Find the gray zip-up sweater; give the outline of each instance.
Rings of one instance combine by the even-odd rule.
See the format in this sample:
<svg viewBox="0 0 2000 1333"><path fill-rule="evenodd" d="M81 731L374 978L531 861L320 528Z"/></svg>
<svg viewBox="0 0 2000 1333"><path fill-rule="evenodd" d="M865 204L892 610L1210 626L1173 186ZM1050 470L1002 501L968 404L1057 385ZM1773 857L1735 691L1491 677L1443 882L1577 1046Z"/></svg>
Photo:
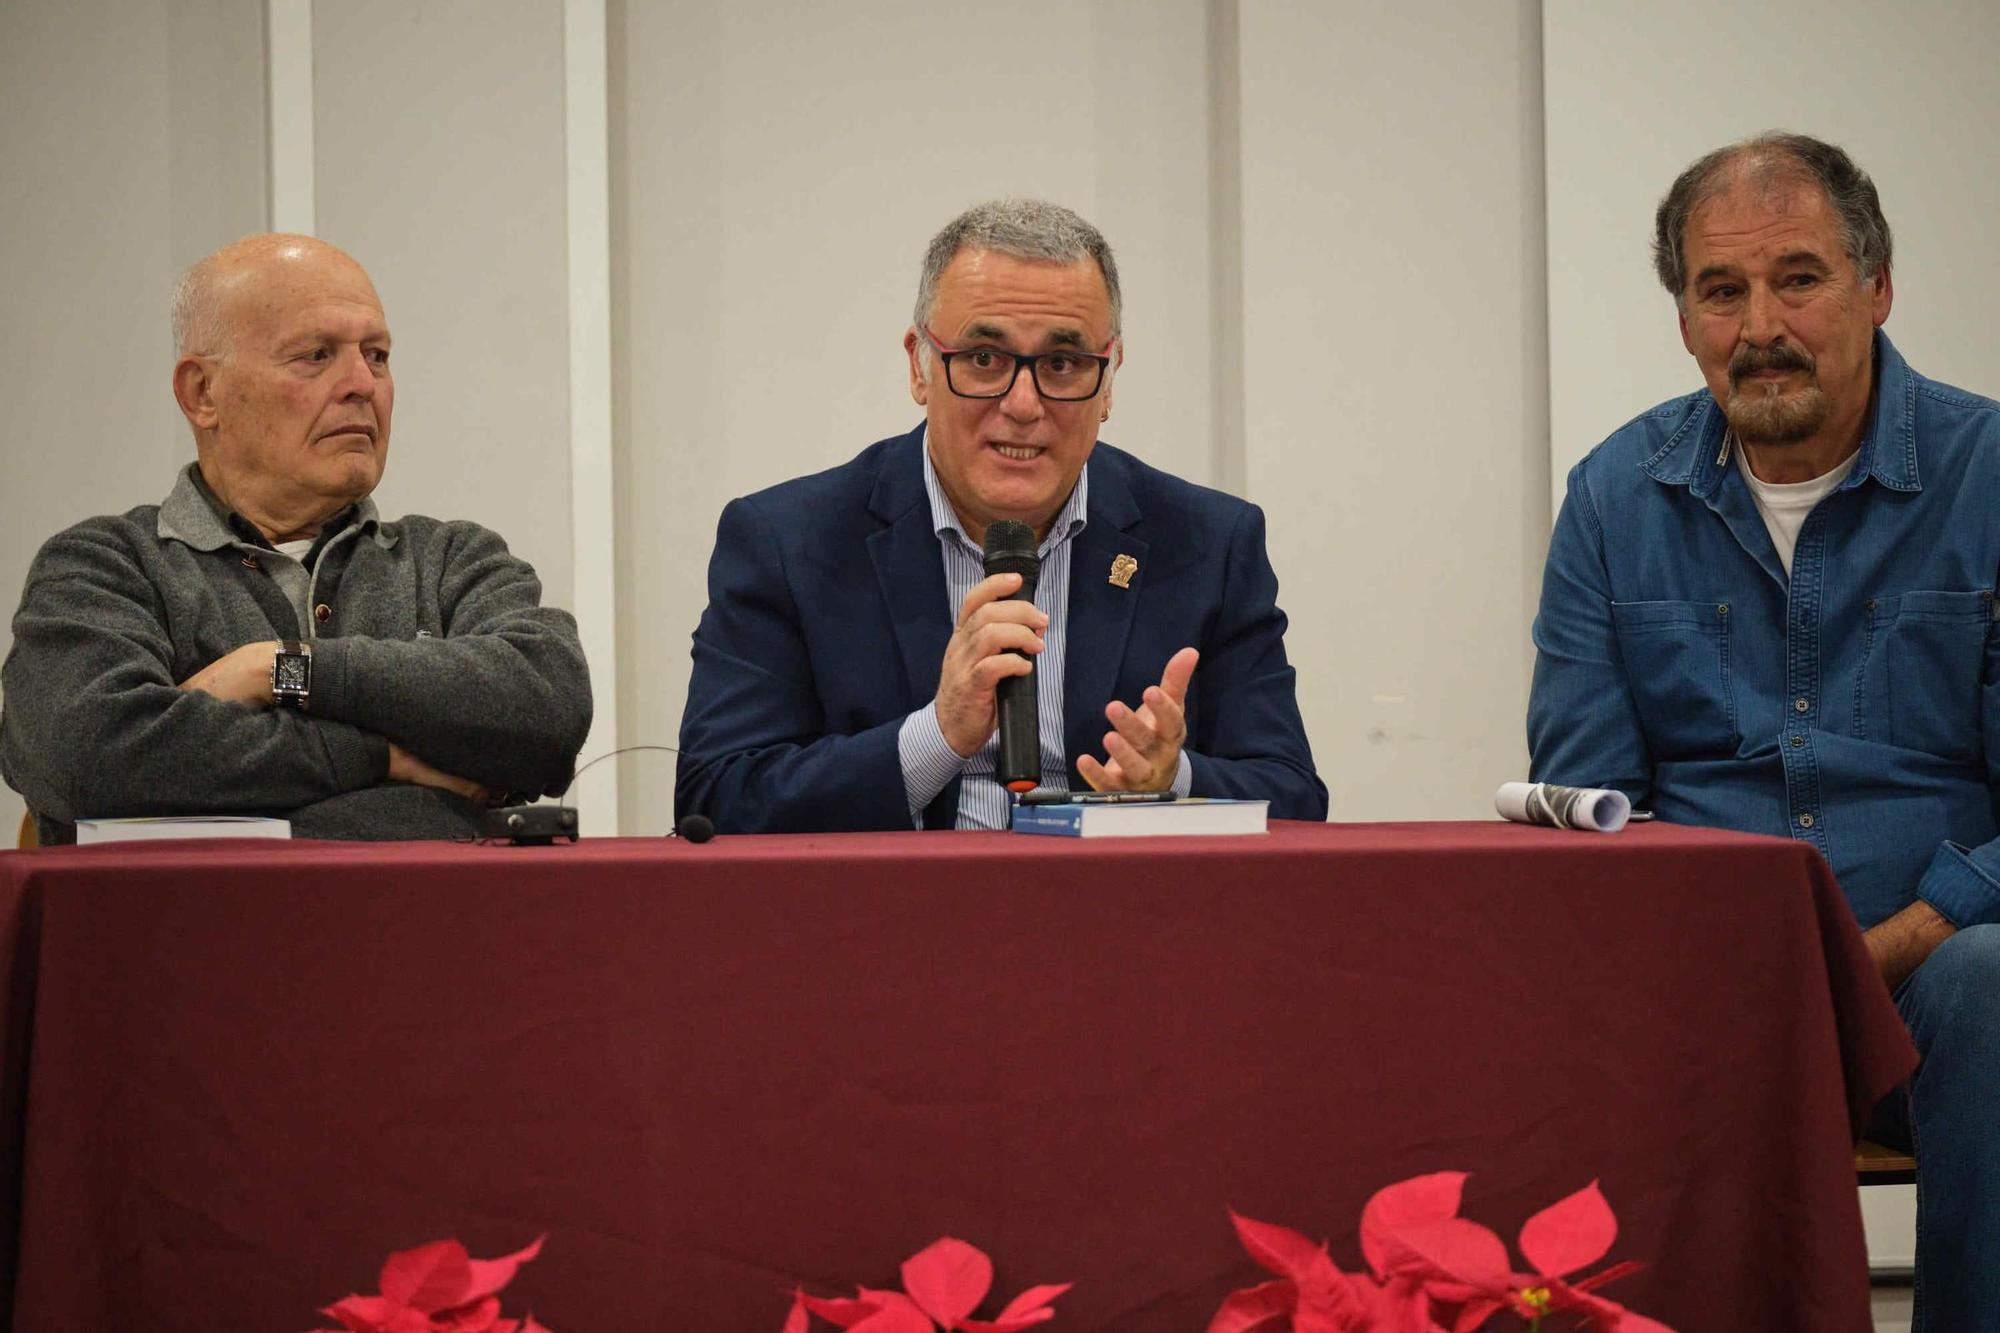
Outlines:
<svg viewBox="0 0 2000 1333"><path fill-rule="evenodd" d="M540 605L540 581L497 535L475 524L416 516L381 523L371 500L354 507L338 533L317 543L310 569L231 528L189 467L163 504L85 521L48 540L34 560L13 626L14 645L0 673L0 773L37 815L44 842L73 841L75 818L218 812L285 814L298 836L376 838L467 836L476 825L476 807L437 789L386 783L389 740L443 770L525 798L565 789L592 715L587 669L571 614ZM313 643L310 711L250 708L176 685L246 642L306 637Z"/></svg>

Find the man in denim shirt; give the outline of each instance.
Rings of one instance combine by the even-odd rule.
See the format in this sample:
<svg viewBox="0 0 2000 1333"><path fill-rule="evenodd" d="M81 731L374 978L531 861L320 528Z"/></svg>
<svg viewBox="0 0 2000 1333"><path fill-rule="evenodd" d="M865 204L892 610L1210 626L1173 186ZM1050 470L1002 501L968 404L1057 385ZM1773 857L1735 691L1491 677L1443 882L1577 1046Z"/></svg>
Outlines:
<svg viewBox="0 0 2000 1333"><path fill-rule="evenodd" d="M1573 469L1545 568L1528 728L1535 779L1616 787L1668 820L1797 837L1829 858L1924 1059L1909 1088L1878 1111L1877 1135L1919 1148L1917 1328L1992 1328L2000 1318L2000 1154L1992 1110L2000 1085L2000 672L1993 589L2000 564L2000 404L1919 376L1880 331L1892 304L1890 233L1872 183L1839 148L1802 136L1772 134L1714 152L1683 172L1658 210L1655 260L1707 389L1653 408L1616 432Z"/></svg>

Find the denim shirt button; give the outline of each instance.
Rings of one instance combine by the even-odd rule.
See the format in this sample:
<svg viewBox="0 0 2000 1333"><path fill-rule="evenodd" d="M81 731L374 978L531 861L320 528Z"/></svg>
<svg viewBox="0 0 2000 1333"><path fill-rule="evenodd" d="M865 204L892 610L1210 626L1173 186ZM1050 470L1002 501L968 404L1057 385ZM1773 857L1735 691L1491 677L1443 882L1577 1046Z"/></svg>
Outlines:
<svg viewBox="0 0 2000 1333"><path fill-rule="evenodd" d="M1727 616L1730 611L1730 606L1727 602L1718 604L1717 609L1718 616Z"/></svg>
<svg viewBox="0 0 2000 1333"><path fill-rule="evenodd" d="M1805 736L1796 734L1791 737L1790 742L1793 747L1802 747L1805 743Z"/></svg>
<svg viewBox="0 0 2000 1333"><path fill-rule="evenodd" d="M1813 827L1815 822L1814 816L1810 812L1802 813L1798 816L1798 822L1801 828L1809 829Z"/></svg>
<svg viewBox="0 0 2000 1333"><path fill-rule="evenodd" d="M1795 700L1794 707L1796 712L1803 714L1810 710L1810 702L1808 698L1801 696Z"/></svg>

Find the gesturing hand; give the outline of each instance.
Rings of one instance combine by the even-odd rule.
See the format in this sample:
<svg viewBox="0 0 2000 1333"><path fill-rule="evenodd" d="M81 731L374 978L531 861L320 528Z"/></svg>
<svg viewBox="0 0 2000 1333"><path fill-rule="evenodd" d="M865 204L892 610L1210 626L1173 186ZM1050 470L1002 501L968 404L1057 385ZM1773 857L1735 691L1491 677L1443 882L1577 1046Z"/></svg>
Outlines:
<svg viewBox="0 0 2000 1333"><path fill-rule="evenodd" d="M1177 773L1180 753L1186 739L1185 700L1188 686L1199 659L1198 650L1186 646L1168 661L1159 685L1146 688L1140 709L1134 710L1115 700L1107 705L1104 714L1114 729L1104 737L1108 763L1086 754L1077 759L1078 771L1094 790L1159 791L1170 787Z"/></svg>
<svg viewBox="0 0 2000 1333"><path fill-rule="evenodd" d="M1026 674L1032 669L1031 656L1043 651L1048 617L1029 602L1004 600L1021 586L1021 575L1008 573L989 576L973 587L965 599L956 626L945 650L935 702L937 719L945 740L962 759L974 756L997 728L996 684L1003 678Z"/></svg>

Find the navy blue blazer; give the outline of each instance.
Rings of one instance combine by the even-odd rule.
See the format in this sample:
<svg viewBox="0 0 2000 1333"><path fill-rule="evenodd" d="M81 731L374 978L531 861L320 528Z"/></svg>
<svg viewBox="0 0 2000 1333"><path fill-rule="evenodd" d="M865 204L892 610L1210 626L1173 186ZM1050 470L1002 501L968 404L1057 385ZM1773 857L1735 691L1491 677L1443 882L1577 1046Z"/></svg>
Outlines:
<svg viewBox="0 0 2000 1333"><path fill-rule="evenodd" d="M722 514L709 570L709 602L694 636L692 675L680 735L675 814L705 813L721 831L770 832L910 829L898 740L905 717L931 702L954 619L923 481L922 427L876 444L844 465L730 502ZM1297 703L1260 509L1240 499L1179 480L1101 442L1091 453L1087 525L1073 540L1064 689L1065 743L1074 788L1084 785L1073 764L1079 753L1102 754L1106 704L1115 698L1135 707L1176 650L1191 644L1202 652L1186 699L1193 795L1269 798L1273 817L1324 820L1329 798L1315 772ZM922 814L925 828L953 828L960 789L956 779ZM1111 561L1123 553L1139 563L1127 589L1109 583Z"/></svg>

